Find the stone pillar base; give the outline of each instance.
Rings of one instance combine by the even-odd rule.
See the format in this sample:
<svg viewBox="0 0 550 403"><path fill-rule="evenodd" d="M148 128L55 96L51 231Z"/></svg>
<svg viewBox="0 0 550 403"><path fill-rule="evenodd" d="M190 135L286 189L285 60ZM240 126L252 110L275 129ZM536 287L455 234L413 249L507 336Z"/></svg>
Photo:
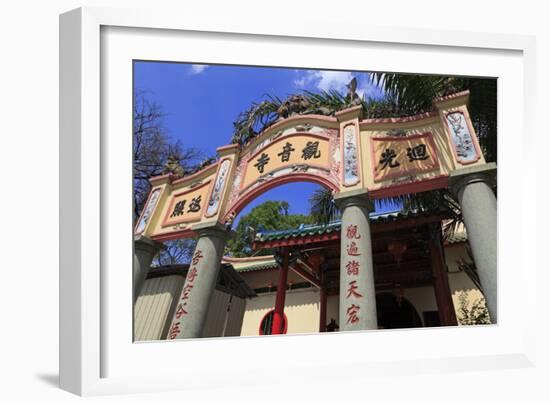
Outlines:
<svg viewBox="0 0 550 403"><path fill-rule="evenodd" d="M194 338L201 337L212 294L215 288L220 267L221 260L226 242L229 236L229 231L225 228L210 225L210 226L192 229L200 235L189 268L182 292L180 296L168 334L168 339Z"/></svg>

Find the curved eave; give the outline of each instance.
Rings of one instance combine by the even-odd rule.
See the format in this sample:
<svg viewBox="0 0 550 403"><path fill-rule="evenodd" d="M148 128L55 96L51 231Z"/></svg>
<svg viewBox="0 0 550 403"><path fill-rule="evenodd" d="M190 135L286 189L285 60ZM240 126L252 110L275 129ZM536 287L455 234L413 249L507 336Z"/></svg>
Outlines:
<svg viewBox="0 0 550 403"><path fill-rule="evenodd" d="M253 244L254 249L308 244L339 240L341 231L341 222L337 222L324 226L320 225L281 231L275 231L258 234L256 239ZM409 226L413 226L425 224L429 222L438 221L442 219L442 212L438 211L426 211L420 212L396 213L386 214L370 217L373 233L378 232L383 232L389 228L386 227L401 223L405 224L409 223Z"/></svg>

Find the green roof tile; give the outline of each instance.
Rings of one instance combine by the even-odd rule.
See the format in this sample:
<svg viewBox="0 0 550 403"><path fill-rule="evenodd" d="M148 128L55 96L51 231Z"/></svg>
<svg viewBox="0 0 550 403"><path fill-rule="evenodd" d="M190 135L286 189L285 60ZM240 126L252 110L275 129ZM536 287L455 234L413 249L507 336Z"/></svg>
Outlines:
<svg viewBox="0 0 550 403"><path fill-rule="evenodd" d="M341 221L339 220L325 225L303 225L297 228L285 230L265 231L257 232L255 240L259 242L273 241L278 240L302 237L306 236L321 235L341 230ZM404 219L430 215L434 211L412 211L408 212L395 212L380 214L374 214L369 216L370 223L378 223L393 222Z"/></svg>
<svg viewBox="0 0 550 403"><path fill-rule="evenodd" d="M235 270L236 271L240 273L243 272L253 271L257 270L261 270L277 268L278 264L274 260L270 262L265 262L238 268L238 267L233 266ZM232 263L227 263L230 264Z"/></svg>

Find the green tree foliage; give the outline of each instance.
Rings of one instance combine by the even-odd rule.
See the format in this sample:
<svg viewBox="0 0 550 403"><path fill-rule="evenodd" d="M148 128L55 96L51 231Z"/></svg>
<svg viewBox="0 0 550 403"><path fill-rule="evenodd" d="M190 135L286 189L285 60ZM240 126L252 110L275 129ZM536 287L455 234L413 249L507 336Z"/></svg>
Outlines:
<svg viewBox="0 0 550 403"><path fill-rule="evenodd" d="M251 256L254 252L252 248L253 237L258 230L282 230L296 228L301 224L313 224L312 217L300 214L288 214L289 204L285 201L267 201L255 207L246 215L241 218L236 229L236 236L228 242L227 250L232 256L239 257ZM272 250L262 250L260 254L264 255L272 253Z"/></svg>

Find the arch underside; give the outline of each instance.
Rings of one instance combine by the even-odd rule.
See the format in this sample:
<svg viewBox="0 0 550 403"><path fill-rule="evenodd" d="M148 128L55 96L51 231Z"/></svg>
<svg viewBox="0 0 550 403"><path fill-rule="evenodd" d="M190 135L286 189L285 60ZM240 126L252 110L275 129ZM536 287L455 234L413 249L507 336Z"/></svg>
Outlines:
<svg viewBox="0 0 550 403"><path fill-rule="evenodd" d="M295 173L278 176L266 182L260 183L239 195L236 202L232 205L228 207L224 216L224 221L236 216L252 201L264 193L274 188L288 183L305 182L315 183L337 192L339 191L339 187L337 183L329 178L318 174L302 172L304 173Z"/></svg>

